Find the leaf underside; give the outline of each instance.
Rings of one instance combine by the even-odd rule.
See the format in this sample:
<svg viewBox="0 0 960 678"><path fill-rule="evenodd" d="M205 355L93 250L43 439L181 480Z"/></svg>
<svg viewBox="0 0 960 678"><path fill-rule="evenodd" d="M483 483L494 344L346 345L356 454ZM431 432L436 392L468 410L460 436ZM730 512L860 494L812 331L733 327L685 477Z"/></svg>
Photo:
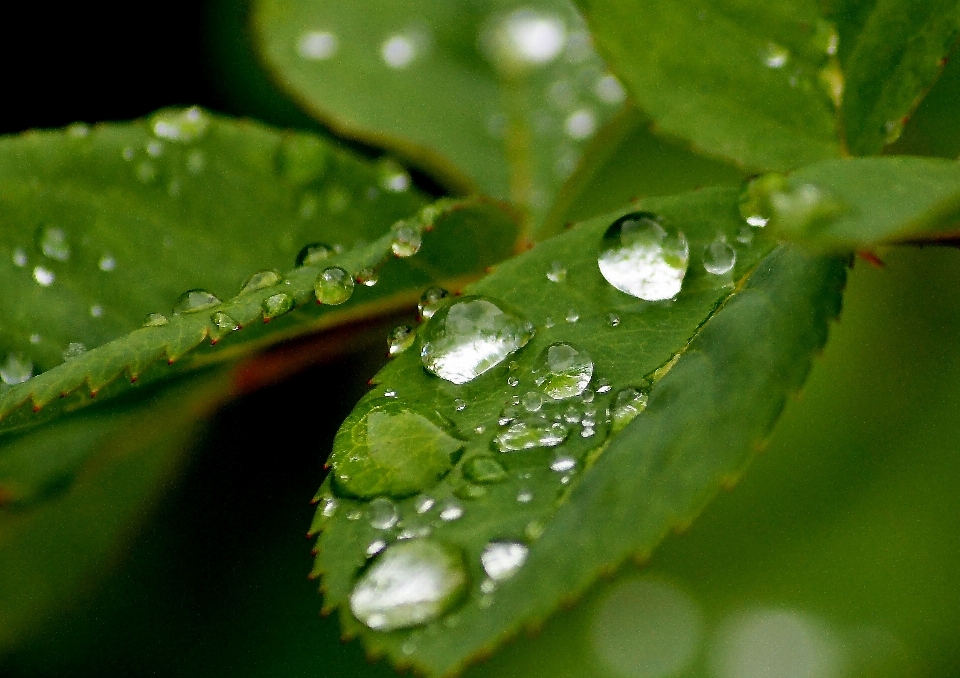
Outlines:
<svg viewBox="0 0 960 678"><path fill-rule="evenodd" d="M452 421L452 429L466 444L454 469L427 492L437 507L420 516L412 498L398 501L400 523L386 531L372 527L366 503L339 496L336 511L329 516L330 478L317 496L324 501L311 530L320 532L314 575L321 577L326 609L340 608L346 635L361 635L372 654L387 654L397 666L412 665L433 676L459 672L471 659L487 654L523 626L536 625L628 557L648 555L671 527L688 524L722 484L734 481L769 433L788 395L800 388L813 356L826 341L828 322L839 314L846 260L808 255L761 241L736 245L737 261L731 274L713 275L703 269L704 249L720 235L733 243L742 226L734 189L712 189L676 197L644 200L642 207L659 215L666 229L682 229L690 243L690 268L679 296L669 302L644 302L614 289L602 277L596 262L603 233L616 215L589 221L507 263L467 291L507 303L536 325L536 337L511 359L459 387L424 372L416 344L376 376L376 388L357 406L360 413L387 391L395 391L399 403L434 410ZM349 597L373 541L402 538L404 530L429 531L429 538L462 550L470 584L464 601L445 618L410 631L376 632L366 628L349 612ZM594 400L600 419L596 433L585 437L577 424L561 446L500 453L491 446L503 408L536 386L532 372L543 348L562 340L592 357ZM518 573L489 593L479 555L491 539L528 543L529 559ZM625 429L613 434L604 414L619 389L653 382L648 405ZM477 489L464 477L464 465L479 454L493 454L507 470L506 480ZM559 454L576 460L576 468L559 473L549 467ZM458 520L442 520L437 512L457 501L464 512ZM567 270L565 282L546 282L545 275L557 262ZM584 406L576 398L544 407ZM467 404L461 411L454 404L458 398Z"/></svg>

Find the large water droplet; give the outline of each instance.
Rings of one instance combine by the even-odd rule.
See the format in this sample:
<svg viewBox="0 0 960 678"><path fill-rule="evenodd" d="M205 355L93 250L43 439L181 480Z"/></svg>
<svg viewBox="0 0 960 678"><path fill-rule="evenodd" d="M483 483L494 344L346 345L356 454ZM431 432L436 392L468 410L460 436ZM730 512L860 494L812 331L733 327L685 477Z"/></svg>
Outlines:
<svg viewBox="0 0 960 678"><path fill-rule="evenodd" d="M416 539L396 543L383 551L358 581L350 595L350 608L355 617L371 629L387 631L418 626L438 618L456 604L466 589L467 577L461 554L451 547L430 539Z"/></svg>
<svg viewBox="0 0 960 678"><path fill-rule="evenodd" d="M395 526L399 519L399 513L396 505L390 499L383 497L377 497L371 501L367 509L370 525L375 529L382 530L386 530Z"/></svg>
<svg viewBox="0 0 960 678"><path fill-rule="evenodd" d="M315 265L335 254L335 250L332 246L322 243L312 243L303 247L298 254L296 260L296 266Z"/></svg>
<svg viewBox="0 0 960 678"><path fill-rule="evenodd" d="M406 225L402 225L395 230L391 248L395 256L403 258L411 256L417 253L422 245L422 239L420 233L415 229Z"/></svg>
<svg viewBox="0 0 960 678"><path fill-rule="evenodd" d="M430 319L423 333L422 361L425 368L432 373L455 384L465 384L499 364L510 355L527 344L535 334L533 325L516 314L505 310L496 302L486 298L471 296L465 296L442 308Z"/></svg>
<svg viewBox="0 0 960 678"><path fill-rule="evenodd" d="M566 43L567 29L564 21L558 15L539 12L528 8L521 8L504 15L496 16L487 23L480 36L480 49L495 66L509 76L517 75L527 70L549 63L558 57Z"/></svg>
<svg viewBox="0 0 960 678"><path fill-rule="evenodd" d="M563 443L569 433L568 427L560 422L552 422L545 419L524 420L514 423L498 434L493 441L500 452L510 452L541 447L553 447Z"/></svg>
<svg viewBox="0 0 960 678"><path fill-rule="evenodd" d="M71 254L71 248L64 230L60 228L52 227L42 227L38 232L38 245L45 256L58 261L69 261Z"/></svg>
<svg viewBox="0 0 960 678"><path fill-rule="evenodd" d="M240 293L243 294L261 290L278 284L282 281L282 277L277 271L271 270L267 270L253 274L242 287Z"/></svg>
<svg viewBox="0 0 960 678"><path fill-rule="evenodd" d="M452 428L449 422L436 412L411 409L394 399L383 398L368 401L368 407L355 410L342 425L334 441L333 453L330 458L335 486L339 491L352 496L367 498L383 495L399 498L412 495L431 487L452 468L454 456L464 445L463 441L448 433Z"/></svg>
<svg viewBox="0 0 960 678"><path fill-rule="evenodd" d="M277 171L290 183L300 186L304 186L320 178L325 172L329 157L329 148L317 137L309 134L299 133L292 133L285 136L279 147L276 157Z"/></svg>
<svg viewBox="0 0 960 678"><path fill-rule="evenodd" d="M320 273L315 283L315 293L319 303L331 305L339 305L349 300L353 293L355 285L353 278L341 267L330 267Z"/></svg>
<svg viewBox="0 0 960 678"><path fill-rule="evenodd" d="M727 243L726 238L722 236L718 236L715 240L704 249L703 260L704 268L710 273L716 275L724 275L732 271L736 262L736 251Z"/></svg>
<svg viewBox="0 0 960 678"><path fill-rule="evenodd" d="M201 289L193 289L185 292L178 298L174 306L173 311L174 315L193 313L209 309L221 304L221 300L209 292Z"/></svg>
<svg viewBox="0 0 960 678"><path fill-rule="evenodd" d="M10 353L7 357L6 361L0 368L0 382L10 386L26 382L33 376L33 363L29 360L21 356Z"/></svg>
<svg viewBox="0 0 960 678"><path fill-rule="evenodd" d="M585 352L565 343L556 343L544 349L540 357L537 369L535 371L538 375L535 383L551 398L558 400L579 395L585 390L593 375L594 365L590 358Z"/></svg>
<svg viewBox="0 0 960 678"><path fill-rule="evenodd" d="M489 455L484 454L472 457L465 462L463 466L463 473L466 478L471 481L477 483L485 484L502 482L507 476L505 469L496 459Z"/></svg>
<svg viewBox="0 0 960 678"><path fill-rule="evenodd" d="M481 563L486 574L494 581L502 581L508 579L516 574L525 562L529 552L528 546L519 542L503 541L492 541L486 545L481 555Z"/></svg>
<svg viewBox="0 0 960 678"><path fill-rule="evenodd" d="M657 216L648 212L638 212L626 215L616 220L606 231L603 241L603 249L598 258L598 264L603 277L615 288L632 296L649 301L671 299L680 292L689 262L689 247L685 237L681 232L670 236L661 225Z"/></svg>
<svg viewBox="0 0 960 678"><path fill-rule="evenodd" d="M617 392L611 406L611 428L613 433L617 433L623 429L641 412L647 407L648 397L646 390L632 387L627 387Z"/></svg>
<svg viewBox="0 0 960 678"><path fill-rule="evenodd" d="M408 325L401 325L391 330L388 336L388 356L393 357L405 351L413 345L416 335L412 328Z"/></svg>
<svg viewBox="0 0 960 678"><path fill-rule="evenodd" d="M431 287L426 290L421 297L418 306L419 314L424 319L430 319L434 314L450 296L448 291L439 287Z"/></svg>
<svg viewBox="0 0 960 678"><path fill-rule="evenodd" d="M155 115L151 121L153 132L156 136L172 141L188 143L196 140L204 135L210 124L210 118L200 107L191 107L186 109L176 111L172 110L161 111Z"/></svg>

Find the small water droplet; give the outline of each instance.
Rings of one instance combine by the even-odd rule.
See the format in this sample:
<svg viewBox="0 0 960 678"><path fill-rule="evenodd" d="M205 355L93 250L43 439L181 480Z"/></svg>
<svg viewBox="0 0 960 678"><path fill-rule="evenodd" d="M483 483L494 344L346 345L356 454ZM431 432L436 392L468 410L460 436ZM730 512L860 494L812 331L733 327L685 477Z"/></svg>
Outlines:
<svg viewBox="0 0 960 678"><path fill-rule="evenodd" d="M754 235L753 230L749 227L744 226L739 229L737 237L737 241L745 245L751 245Z"/></svg>
<svg viewBox="0 0 960 678"><path fill-rule="evenodd" d="M884 125L884 143L888 145L898 141L902 133L905 125L901 119L886 121Z"/></svg>
<svg viewBox="0 0 960 678"><path fill-rule="evenodd" d="M614 76L610 74L604 74L597 82L594 91L598 99L605 103L613 105L617 105L623 102L626 98L626 93L620 81Z"/></svg>
<svg viewBox="0 0 960 678"><path fill-rule="evenodd" d="M42 266L36 266L33 271L33 277L36 283L44 287L52 285L55 280L55 275L53 271Z"/></svg>
<svg viewBox="0 0 960 678"><path fill-rule="evenodd" d="M296 260L296 266L315 265L330 257L335 253L334 248L329 245L322 243L312 243L303 247L298 254Z"/></svg>
<svg viewBox="0 0 960 678"><path fill-rule="evenodd" d="M542 394L531 390L522 396L521 403L526 411L531 412L536 412L540 410L543 405L544 401Z"/></svg>
<svg viewBox="0 0 960 678"><path fill-rule="evenodd" d="M408 190L411 185L411 179L408 173L398 164L394 161L388 159L378 164L379 185L385 190L392 193L402 193Z"/></svg>
<svg viewBox="0 0 960 678"><path fill-rule="evenodd" d="M101 271L108 272L115 270L116 266L116 259L112 255L108 254L104 254L100 259L98 263L98 267Z"/></svg>
<svg viewBox="0 0 960 678"><path fill-rule="evenodd" d="M338 38L334 33L327 31L310 31L301 35L297 43L297 50L301 57L310 60L316 61L327 60L336 54L338 47Z"/></svg>
<svg viewBox="0 0 960 678"><path fill-rule="evenodd" d="M320 510L323 516L329 518L335 515L339 506L339 503L336 498L328 496L324 499Z"/></svg>
<svg viewBox="0 0 960 678"><path fill-rule="evenodd" d="M395 526L399 519L399 513L397 507L390 499L383 497L377 497L371 501L367 509L370 525L375 529L382 530L386 530Z"/></svg>
<svg viewBox="0 0 960 678"><path fill-rule="evenodd" d="M62 356L64 361L68 361L76 358L86 353L87 349L83 343L77 342L73 342L68 344L67 348L63 351Z"/></svg>
<svg viewBox="0 0 960 678"><path fill-rule="evenodd" d="M403 69L410 65L418 55L418 47L416 39L412 36L401 34L394 34L386 39L381 47L381 56L386 65L393 69Z"/></svg>
<svg viewBox="0 0 960 678"><path fill-rule="evenodd" d="M483 454L468 459L464 464L463 469L463 473L465 477L473 482L484 484L499 483L506 479L507 475L503 466L495 459L489 455Z"/></svg>
<svg viewBox="0 0 960 678"><path fill-rule="evenodd" d="M273 319L281 316L289 312L294 308L295 304L293 297L285 293L278 293L268 297L263 301L261 306L265 320Z"/></svg>
<svg viewBox="0 0 960 678"><path fill-rule="evenodd" d="M533 499L533 493L528 490L522 490L518 493L516 498L517 502L525 504L531 502Z"/></svg>
<svg viewBox="0 0 960 678"><path fill-rule="evenodd" d="M67 128L67 133L70 137L79 139L88 137L91 131L89 125L81 122L76 122L71 124Z"/></svg>
<svg viewBox="0 0 960 678"><path fill-rule="evenodd" d="M647 407L648 397L646 390L631 387L627 387L617 392L611 407L611 428L613 433L617 433L627 426L636 416Z"/></svg>
<svg viewBox="0 0 960 678"><path fill-rule="evenodd" d="M572 456L561 454L554 458L550 466L551 470L558 472L566 472L574 469L577 465L576 461Z"/></svg>
<svg viewBox="0 0 960 678"><path fill-rule="evenodd" d="M167 110L157 113L152 119L152 129L155 136L172 141L186 143L195 141L204 135L211 122L209 115L199 107L195 107L179 110Z"/></svg>
<svg viewBox="0 0 960 678"><path fill-rule="evenodd" d="M498 420L499 425L504 426L515 420L519 415L519 411L514 407L508 406L502 411Z"/></svg>
<svg viewBox="0 0 960 678"><path fill-rule="evenodd" d="M15 266L22 268L27 266L28 262L28 257L25 251L21 248L16 248L13 252L12 260Z"/></svg>
<svg viewBox="0 0 960 678"><path fill-rule="evenodd" d="M554 261L548 270L546 276L549 281L557 283L564 282L567 276L567 269L558 261Z"/></svg>
<svg viewBox="0 0 960 678"><path fill-rule="evenodd" d="M517 387L519 384L519 379L516 377L511 375L511 376L507 378L507 382L508 386L513 387Z"/></svg>
<svg viewBox="0 0 960 678"><path fill-rule="evenodd" d="M388 342L388 355L392 357L396 356L405 351L412 346L416 338L413 328L408 325L401 325L392 329L388 335L387 344Z"/></svg>
<svg viewBox="0 0 960 678"><path fill-rule="evenodd" d="M147 143L145 148L147 155L154 158L158 157L162 155L163 149L163 145L158 141L154 140Z"/></svg>
<svg viewBox="0 0 960 678"><path fill-rule="evenodd" d="M596 115L591 109L579 109L568 116L565 121L565 130L568 136L576 140L581 140L589 138L595 133L597 125Z"/></svg>
<svg viewBox="0 0 960 678"><path fill-rule="evenodd" d="M563 420L570 424L578 424L581 420L581 414L575 405L570 405L565 411L563 415Z"/></svg>
<svg viewBox="0 0 960 678"><path fill-rule="evenodd" d="M359 579L350 595L350 607L354 616L368 627L380 631L389 631L418 626L439 618L460 600L468 582L462 555L451 547L428 539L416 539L397 543L385 549Z"/></svg>
<svg viewBox="0 0 960 678"><path fill-rule="evenodd" d="M450 296L448 291L439 287L431 287L426 290L421 297L418 306L419 313L422 319L430 319L434 314Z"/></svg>
<svg viewBox="0 0 960 678"><path fill-rule="evenodd" d="M0 382L6 385L11 386L23 383L29 380L33 375L33 363L24 357L9 352L5 363L0 368Z"/></svg>
<svg viewBox="0 0 960 678"><path fill-rule="evenodd" d="M578 322L580 317L578 311L573 308L569 308L565 316L566 322L570 323L574 323Z"/></svg>
<svg viewBox="0 0 960 678"><path fill-rule="evenodd" d="M621 321L620 316L614 313L607 314L607 324L611 327L617 327Z"/></svg>
<svg viewBox="0 0 960 678"><path fill-rule="evenodd" d="M721 235L704 249L703 259L703 263L705 270L714 275L724 275L732 271L736 262L736 251L727 243L726 238Z"/></svg>
<svg viewBox="0 0 960 678"><path fill-rule="evenodd" d="M368 558L372 557L379 553L386 548L387 544L384 540L375 540L368 546L366 550L366 554Z"/></svg>
<svg viewBox="0 0 960 678"><path fill-rule="evenodd" d="M357 282L367 287L372 287L376 285L379 279L378 273L376 269L367 266L359 271L356 276L356 282Z"/></svg>
<svg viewBox="0 0 960 678"><path fill-rule="evenodd" d="M801 232L812 227L826 225L845 211L846 206L835 199L823 189L813 183L802 183L796 184L782 174L769 173L747 182L740 196L740 212L749 225L764 225L773 218L781 231Z"/></svg>
<svg viewBox="0 0 960 678"><path fill-rule="evenodd" d="M608 380L604 378L598 382L598 386L596 390L597 393L605 393L609 392L612 388Z"/></svg>
<svg viewBox="0 0 960 678"><path fill-rule="evenodd" d="M163 314L157 313L152 313L147 315L143 323L143 327L154 327L163 326L169 324L169 320Z"/></svg>
<svg viewBox="0 0 960 678"><path fill-rule="evenodd" d="M775 69L783 68L787 64L790 55L787 49L774 43L768 43L761 52L761 57L764 63L768 68Z"/></svg>
<svg viewBox="0 0 960 678"><path fill-rule="evenodd" d="M515 575L525 562L530 549L523 543L509 541L491 541L485 547L481 555L481 563L486 574L495 582L506 580Z"/></svg>
<svg viewBox="0 0 960 678"><path fill-rule="evenodd" d="M397 397L397 393L396 391L391 389L391 390L384 391L383 396L387 398L395 398Z"/></svg>
<svg viewBox="0 0 960 678"><path fill-rule="evenodd" d="M403 258L411 256L415 254L420 250L422 243L422 239L418 231L410 226L402 225L395 230L394 237L390 247L395 256Z"/></svg>
<svg viewBox="0 0 960 678"><path fill-rule="evenodd" d="M502 72L509 77L515 77L523 72L553 62L561 54L567 39L567 28L565 22L555 14L539 12L528 8L519 8L507 14L496 15L485 24L480 35L480 47L485 56Z"/></svg>
<svg viewBox="0 0 960 678"><path fill-rule="evenodd" d="M463 516L464 511L461 505L456 501L451 499L446 502L444 506L440 511L439 516L442 521L449 522L458 520Z"/></svg>
<svg viewBox="0 0 960 678"><path fill-rule="evenodd" d="M421 515L430 511L435 506L435 500L430 496L421 494L416 497L414 501L414 507L416 512Z"/></svg>
<svg viewBox="0 0 960 678"><path fill-rule="evenodd" d="M90 306L90 315L94 318L98 318L102 317L104 313L104 309L102 305L97 304Z"/></svg>
<svg viewBox="0 0 960 678"><path fill-rule="evenodd" d="M240 294L244 294L254 292L274 286L282 282L283 278L277 271L271 270L266 270L254 274L249 278L240 290Z"/></svg>
<svg viewBox="0 0 960 678"><path fill-rule="evenodd" d="M51 227L42 227L38 232L38 245L45 256L58 261L65 262L70 259L72 250L67 238L65 231L61 228Z"/></svg>
<svg viewBox="0 0 960 678"><path fill-rule="evenodd" d="M218 338L229 333L240 329L240 325L234 318L223 312L217 312L211 317L211 321L218 330L217 335Z"/></svg>
<svg viewBox="0 0 960 678"><path fill-rule="evenodd" d="M454 399L454 406L455 410L459 412L465 410L467 405L466 401L460 398Z"/></svg>
<svg viewBox="0 0 960 678"><path fill-rule="evenodd" d="M607 230L603 239L603 249L598 258L598 265L603 276L613 287L632 296L649 301L671 299L679 293L687 270L689 258L689 246L683 233L669 235L659 222L659 217L649 212L638 212L626 215L616 220Z"/></svg>
<svg viewBox="0 0 960 678"><path fill-rule="evenodd" d="M42 339L41 335L39 334L31 334L29 338L30 343L35 345L40 343Z"/></svg>
<svg viewBox="0 0 960 678"><path fill-rule="evenodd" d="M428 371L454 384L465 384L499 364L510 355L525 346L534 336L533 325L516 314L501 307L500 303L483 297L465 296L441 308L429 321L423 332L422 363Z"/></svg>
<svg viewBox="0 0 960 678"><path fill-rule="evenodd" d="M187 314L197 312L209 309L221 304L220 299L206 290L198 289L193 289L185 292L178 298L174 306L173 311L174 315Z"/></svg>
<svg viewBox="0 0 960 678"><path fill-rule="evenodd" d="M549 346L542 352L535 371L538 375L536 382L543 392L553 399L558 400L580 395L585 390L593 375L594 366L592 361L586 353L566 343L556 343Z"/></svg>
<svg viewBox="0 0 960 678"><path fill-rule="evenodd" d="M315 284L315 291L318 301L323 304L334 305L342 304L349 300L353 293L355 284L353 278L341 267L330 267L320 273Z"/></svg>
<svg viewBox="0 0 960 678"><path fill-rule="evenodd" d="M562 443L567 437L569 433L568 427L562 423L545 420L535 420L531 421L523 420L512 424L494 437L494 443L500 452L510 452L542 447L553 447Z"/></svg>

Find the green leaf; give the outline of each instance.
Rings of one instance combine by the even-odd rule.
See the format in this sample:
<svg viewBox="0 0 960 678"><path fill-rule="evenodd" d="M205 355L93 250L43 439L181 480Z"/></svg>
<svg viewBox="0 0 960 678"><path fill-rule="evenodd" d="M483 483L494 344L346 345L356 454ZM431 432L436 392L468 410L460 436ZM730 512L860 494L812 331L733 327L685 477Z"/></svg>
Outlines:
<svg viewBox="0 0 960 678"><path fill-rule="evenodd" d="M846 82L843 93L843 115L847 146L856 155L874 154L899 137L905 122L939 75L946 56L955 43L960 29L960 3L956 0L830 0L827 4L839 31L839 58Z"/></svg>
<svg viewBox="0 0 960 678"><path fill-rule="evenodd" d="M462 190L477 188L496 197L508 198L540 219L579 158L584 142L618 107L625 96L618 82L605 74L605 67L593 50L581 18L566 0L547 0L532 8L513 0L480 3L413 0L356 3L348 0L318 3L307 0L258 0L253 7L253 26L265 60L279 82L313 114L340 133L394 150Z"/></svg>
<svg viewBox="0 0 960 678"><path fill-rule="evenodd" d="M649 113L663 131L690 140L699 151L734 161L749 169L790 169L814 161L839 155L841 151L831 91L834 71L830 56L832 28L822 17L816 0L779 0L775 2L746 3L723 0L699 0L679 4L662 0L578 0L600 49L642 108Z"/></svg>
<svg viewBox="0 0 960 678"><path fill-rule="evenodd" d="M607 232L620 213L591 220L511 261L468 289L471 295L446 304L419 329L419 350L410 349L385 368L346 424L353 431L359 416L390 404L449 420L447 434L464 442L448 459L452 470L435 485L422 478L418 487L367 502L345 496L358 478L340 465L340 447L335 447L332 472L317 496L320 506L311 531L320 532L314 576L322 576L326 610L339 608L346 635L362 634L370 651L437 676L453 673L525 626L536 625L628 557L649 555L670 528L688 524L721 485L735 480L771 431L787 396L799 390L814 354L825 344L828 321L838 315L845 262L749 239L738 211L734 189L711 189L679 196L644 200L639 206L660 220L656 229L643 221L641 244L654 240L665 248L681 229L689 242L689 268L675 300L645 301L615 289L598 269L598 257L617 242ZM383 605L400 583L420 572L420 605ZM671 253L650 254L646 266L663 254L660 282L686 263L676 243ZM401 437L392 438L411 469L423 466L424 452ZM480 327L485 341L464 344L449 340ZM732 269L722 273L721 259L733 249L737 256ZM465 364L486 370L461 384ZM370 450L353 446L352 456L362 459ZM409 545L387 559L395 542ZM629 287L607 266L608 274L623 287Z"/></svg>
<svg viewBox="0 0 960 678"><path fill-rule="evenodd" d="M109 568L108 560L119 555L122 542L149 514L149 507L185 463L190 444L203 425L204 419L231 391L231 380L206 373L158 391L153 389L136 397L67 417L37 431L0 435L0 656L48 620L52 610L75 602L97 576Z"/></svg>
<svg viewBox="0 0 960 678"><path fill-rule="evenodd" d="M370 166L308 134L279 134L263 126L213 117L198 109L160 112L149 122L26 135L0 141L0 284L6 293L0 299L0 377L0 431L36 424L90 403L90 396L106 397L130 390L132 380L141 384L237 357L277 341L412 303L433 280L472 277L511 253L517 234L511 219L499 206L481 199L432 206L406 222L397 222L425 205L422 196L409 189L409 177L394 165ZM381 272L386 282L369 289L361 285L349 304L336 308L311 304L318 272L337 265L354 274L375 275L405 227L419 243L422 231L436 224L437 233L427 237L422 255L387 262ZM343 252L293 269L300 247L321 240ZM182 292L199 287L216 296L191 295L203 311L171 316L168 311ZM271 273L236 294L253 273L276 269L288 271L282 279ZM140 328L145 315L160 311L168 315ZM20 384L34 370L41 373Z"/></svg>
<svg viewBox="0 0 960 678"><path fill-rule="evenodd" d="M743 198L743 211L769 221L769 228L776 236L832 250L849 250L905 242L931 242L954 239L960 226L960 164L950 160L926 158L892 157L839 160L814 164L789 175L766 175L751 182L745 190Z"/></svg>

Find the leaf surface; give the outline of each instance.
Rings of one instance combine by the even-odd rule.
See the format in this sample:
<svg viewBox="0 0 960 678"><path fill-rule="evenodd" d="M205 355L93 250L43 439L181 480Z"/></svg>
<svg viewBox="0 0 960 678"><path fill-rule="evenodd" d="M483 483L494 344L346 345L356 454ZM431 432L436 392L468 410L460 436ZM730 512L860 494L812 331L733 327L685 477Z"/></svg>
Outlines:
<svg viewBox="0 0 960 678"><path fill-rule="evenodd" d="M420 328L418 343L383 370L342 430L355 434L363 414L385 413L397 403L419 416L447 422L446 434L462 441L443 479L412 497L410 486L389 501L351 499L358 485L341 459L362 459L367 452L362 446L335 447L332 472L317 496L320 506L312 530L320 533L314 576L321 576L326 609L340 608L346 634L363 636L369 651L438 676L454 673L525 626L536 625L630 555L648 555L670 528L689 523L720 486L736 478L768 435L787 397L801 386L813 355L825 343L828 321L838 314L846 266L841 259L813 256L760 241L744 243L735 189L714 189L678 196L644 200L640 207L657 215L668 235L682 229L690 243L689 271L675 300L647 302L619 291L606 281L597 265L606 230L620 213L591 220L505 264L466 291L531 322L536 333L525 346L474 379L458 385L427 372L419 354L433 355L437 318L451 317L457 303L474 303L470 296L451 303ZM448 555L433 562L449 573L449 552L460 554L467 584L448 612L409 629L370 615L369 591L357 585L421 544L442 545ZM575 396L585 370L562 371L563 361L543 365L559 341L592 363L588 389ZM734 269L717 275L704 269L705 258L715 268L710 246L724 239L736 249ZM501 555L529 549L526 562L509 578L488 562L490 548ZM517 436L517 425L546 430L532 446ZM418 448L396 441L414 467L424 467Z"/></svg>
<svg viewBox="0 0 960 678"><path fill-rule="evenodd" d="M747 211L759 211L769 218L769 227L776 236L826 249L851 250L901 242L935 242L939 240L954 240L960 225L960 165L956 161L930 158L889 157L829 161L812 165L786 176L770 175L754 180L745 191L745 205L750 205Z"/></svg>
<svg viewBox="0 0 960 678"><path fill-rule="evenodd" d="M507 198L540 219L575 166L585 142L623 102L623 90L615 79L606 76L604 65L593 50L583 23L570 3L563 0L548 0L531 7L513 0L478 3L411 0L357 3L349 0L259 0L253 4L253 25L265 60L280 82L312 113L340 133L392 149L462 190L475 188L499 198Z"/></svg>

